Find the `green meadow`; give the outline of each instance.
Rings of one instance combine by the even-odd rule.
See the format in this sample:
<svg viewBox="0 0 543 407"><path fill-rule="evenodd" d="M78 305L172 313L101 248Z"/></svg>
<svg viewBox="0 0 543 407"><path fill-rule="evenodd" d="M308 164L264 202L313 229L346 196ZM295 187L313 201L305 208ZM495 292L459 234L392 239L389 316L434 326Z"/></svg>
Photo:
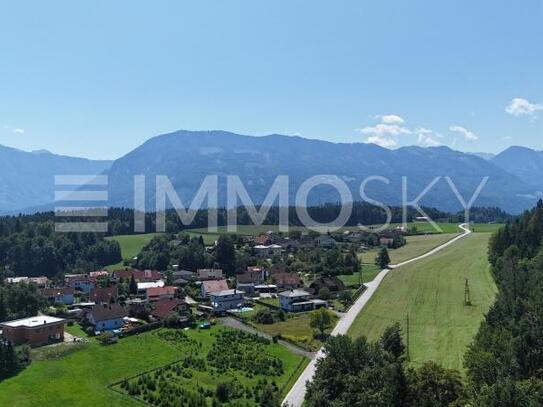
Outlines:
<svg viewBox="0 0 543 407"><path fill-rule="evenodd" d="M409 344L411 362L416 365L428 360L433 360L448 368L462 369L464 352L478 330L480 322L492 303L496 293L496 287L490 272L487 256L487 246L490 234L480 233L471 235L446 248L432 256L391 271L386 277L377 291L352 325L348 335L355 336L364 335L373 340L377 339L387 327L397 322L401 324L404 334L407 330L406 321L408 314L410 322L409 326L410 338ZM468 279L472 306L464 305L465 280Z"/></svg>
<svg viewBox="0 0 543 407"><path fill-rule="evenodd" d="M107 238L110 239L115 240L119 243L123 260L126 259L131 259L137 255L145 245L146 245L159 233L149 233L147 234L125 235L120 235L109 237ZM106 266L106 269L112 271L119 269L123 267L123 261L112 265Z"/></svg>
<svg viewBox="0 0 543 407"><path fill-rule="evenodd" d="M95 406L122 407L141 406L141 402L109 388L112 384L184 358L186 354L183 344L164 340L154 331L121 339L118 343L106 346L101 345L93 339L82 348L53 360L36 361L16 376L0 383L0 406L30 407L34 406L47 407L68 406L72 407ZM284 394L291 387L305 366L307 361L304 357L292 354L286 347L276 344L266 346L266 352L282 360L284 373L274 378ZM198 344L198 349L205 353L210 350L218 331L226 328L215 327L210 330L197 330L183 331ZM209 378L204 372L197 373L201 384L213 388L220 381L230 380L230 371ZM243 383L249 380L242 375L237 375Z"/></svg>

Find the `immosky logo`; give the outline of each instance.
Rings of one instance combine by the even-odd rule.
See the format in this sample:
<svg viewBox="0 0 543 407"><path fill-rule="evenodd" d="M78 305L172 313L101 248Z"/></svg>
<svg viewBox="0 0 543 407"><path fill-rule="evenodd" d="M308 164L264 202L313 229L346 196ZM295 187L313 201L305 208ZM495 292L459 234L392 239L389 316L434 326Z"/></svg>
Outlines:
<svg viewBox="0 0 543 407"><path fill-rule="evenodd" d="M389 228L392 220L392 212L389 205L368 196L366 190L369 184L378 182L390 185L390 178L374 175L366 178L360 183L359 196L355 197L343 179L336 175L322 174L310 177L303 181L296 190L294 206L299 220L306 229L317 231L336 231L345 226L351 217L355 199L381 208L386 215L386 222L378 228L359 224L358 228L363 231L379 232ZM166 212L168 208L174 209L183 225L190 226L194 221L199 210L207 209L208 231L218 232L219 184L217 175L207 175L187 208L175 190L167 175L155 175L155 208L146 208L146 175L135 175L134 180L134 233L146 233L145 213L153 210L156 215L156 232L166 232ZM108 206L76 206L77 203L108 202L108 177L104 175L62 175L55 177L55 202L71 202L73 206L63 205L55 208L55 215L63 220L57 222L55 228L56 232L96 232L105 233L108 229L108 221L88 221L89 218L108 217ZM256 206L239 176L229 174L226 178L227 232L238 232L237 209L243 207L254 225L263 225L271 207L279 207L279 232L289 232L289 200L290 192L289 175L280 175L276 177L261 204ZM488 176L483 177L468 201L464 198L451 178L447 176L436 176L415 199L408 199L408 177L403 176L402 181L402 222L405 227L408 220L408 208L414 209L431 224L437 231L441 231L439 225L425 212L420 203L438 182L445 182L453 193L464 211L464 219L467 224L470 220L470 210L489 180ZM323 185L333 188L339 195L340 211L335 220L325 223L317 222L310 215L308 209L308 199L312 189Z"/></svg>

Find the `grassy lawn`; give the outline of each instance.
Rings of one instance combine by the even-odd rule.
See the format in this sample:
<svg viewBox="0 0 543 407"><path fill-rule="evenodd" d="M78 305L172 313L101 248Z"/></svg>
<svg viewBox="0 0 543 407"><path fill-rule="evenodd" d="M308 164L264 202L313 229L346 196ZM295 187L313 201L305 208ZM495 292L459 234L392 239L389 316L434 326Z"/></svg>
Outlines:
<svg viewBox="0 0 543 407"><path fill-rule="evenodd" d="M252 325L259 330L271 336L281 335L285 339L300 345L311 350L318 350L322 344L319 340L314 338L314 330L310 326L310 322L309 313L302 313L300 314L291 316L284 321L276 322L272 324L260 324L252 322ZM337 317L336 316L333 323L334 327L337 321Z"/></svg>
<svg viewBox="0 0 543 407"><path fill-rule="evenodd" d="M407 244L397 249L389 251L392 263L396 264L421 255L426 253L429 251L455 237L457 234L435 234L433 235L427 235L407 236L406 238Z"/></svg>
<svg viewBox="0 0 543 407"><path fill-rule="evenodd" d="M59 359L44 361L36 361L17 376L0 383L0 405L21 407L30 406L50 407L63 406L142 406L132 398L107 389L108 385L185 357L184 348L176 343L165 340L157 335L156 331L126 338L113 345L103 346L94 341L87 343L82 348ZM274 378L280 388L287 383L291 386L297 376L301 372L300 367L305 360L300 356L292 354L281 345L273 344L266 347L266 352L282 361L284 370L283 374ZM208 350L219 330L225 328L214 328L210 330L188 330L189 337L201 344L198 349ZM214 389L217 381L228 380L231 376L231 370L212 378L199 371L198 380L202 386L208 383ZM39 383L39 390L30 391L37 388L35 383Z"/></svg>
<svg viewBox="0 0 543 407"><path fill-rule="evenodd" d="M415 226L418 232L431 233L458 233L462 232L457 223L439 222L435 222L440 229L441 230L436 229L432 224L425 222L410 222L405 225L409 228ZM477 233L488 233L493 232L497 230L503 226L503 224L494 224L480 223L471 224L473 231ZM400 224L391 224L390 227L403 226Z"/></svg>
<svg viewBox="0 0 543 407"><path fill-rule="evenodd" d="M373 340L377 339L386 327L399 321L405 333L407 313L410 319L410 354L412 362L416 364L429 360L433 360L449 368L462 369L463 357L467 346L477 331L482 318L495 298L496 288L490 273L487 257L487 246L490 235L481 233L472 235L430 257L390 272L366 307L359 315L349 331L349 335L354 336L364 335ZM472 306L463 306L465 278L469 278Z"/></svg>
<svg viewBox="0 0 543 407"><path fill-rule="evenodd" d="M259 299L259 301L278 307L280 306L280 303L279 298L275 297L277 298L263 298Z"/></svg>
<svg viewBox="0 0 543 407"><path fill-rule="evenodd" d="M65 331L74 336L82 338L88 338L88 336L83 330L80 326L79 324L75 323L71 326L67 324L65 326Z"/></svg>
<svg viewBox="0 0 543 407"><path fill-rule="evenodd" d="M362 264L362 282L364 283L372 281L375 277L380 271L379 267L374 264ZM359 278L359 273L355 273L351 275L341 275L337 277L347 285L350 286L358 286L360 277Z"/></svg>
<svg viewBox="0 0 543 407"><path fill-rule="evenodd" d="M124 259L131 259L137 255L145 245L146 245L159 233L147 233L149 234L127 235L120 235L109 237L107 238L115 240L120 244L122 257ZM123 268L123 261L119 262L119 263L107 266L106 269L112 271Z"/></svg>
<svg viewBox="0 0 543 407"><path fill-rule="evenodd" d="M212 233L205 231L207 229L203 229L201 230L205 232L200 232L196 230L186 230L182 232L185 233L192 237L197 237L202 236L204 243L204 245L209 246L211 246L219 239L220 235L219 233Z"/></svg>

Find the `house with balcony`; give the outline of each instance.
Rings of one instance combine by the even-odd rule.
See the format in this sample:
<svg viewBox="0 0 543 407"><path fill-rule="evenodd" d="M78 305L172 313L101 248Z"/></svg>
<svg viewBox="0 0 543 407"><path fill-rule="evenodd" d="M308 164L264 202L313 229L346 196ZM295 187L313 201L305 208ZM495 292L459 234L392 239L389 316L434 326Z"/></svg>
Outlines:
<svg viewBox="0 0 543 407"><path fill-rule="evenodd" d="M327 302L319 299L313 299L313 296L308 292L304 290L298 289L293 289L295 290L290 290L279 293L280 305L281 309L287 312L298 312L311 311L315 309L323 307L327 307Z"/></svg>
<svg viewBox="0 0 543 407"><path fill-rule="evenodd" d="M226 290L218 291L210 293L210 303L215 312L222 313L232 309L234 309L242 307L244 303L244 292L236 289L230 289Z"/></svg>

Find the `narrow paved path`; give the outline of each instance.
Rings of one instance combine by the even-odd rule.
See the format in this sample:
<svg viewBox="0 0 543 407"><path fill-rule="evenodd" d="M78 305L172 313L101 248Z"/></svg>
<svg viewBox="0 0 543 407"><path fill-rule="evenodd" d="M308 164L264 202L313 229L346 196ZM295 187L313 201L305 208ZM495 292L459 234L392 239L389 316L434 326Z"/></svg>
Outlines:
<svg viewBox="0 0 543 407"><path fill-rule="evenodd" d="M389 266L389 269L384 269L377 275L373 281L365 284L367 288L338 322L331 334L333 336L346 334L357 316L362 310L371 298L385 277L391 270L431 256L472 233L466 226L466 224L463 224L458 227L465 232L424 254L397 264ZM305 398L306 387L306 383L312 379L316 370L317 361L321 358L325 356L323 348L321 348L302 373L283 401L283 405L287 403L289 407L301 407Z"/></svg>

